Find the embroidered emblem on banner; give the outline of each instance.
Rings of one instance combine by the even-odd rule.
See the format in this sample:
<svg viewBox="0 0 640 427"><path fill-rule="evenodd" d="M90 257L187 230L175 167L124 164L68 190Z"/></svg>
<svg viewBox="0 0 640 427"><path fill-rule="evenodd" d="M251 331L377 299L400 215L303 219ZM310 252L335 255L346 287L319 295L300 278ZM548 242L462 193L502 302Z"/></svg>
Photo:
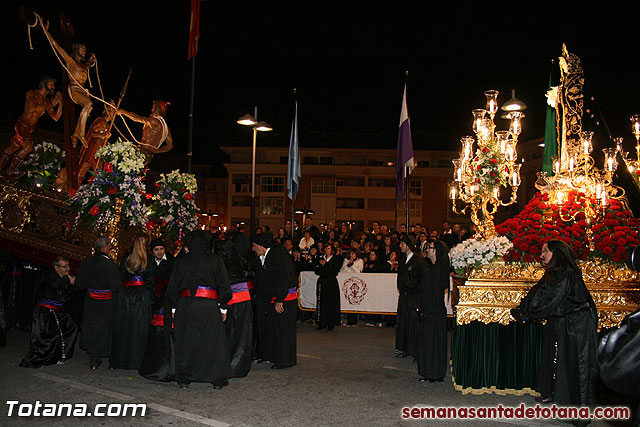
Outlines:
<svg viewBox="0 0 640 427"><path fill-rule="evenodd" d="M344 281L342 286L342 290L345 297L349 304L354 305L359 305L363 301L365 296L367 292L367 286L365 281L358 277L352 276Z"/></svg>

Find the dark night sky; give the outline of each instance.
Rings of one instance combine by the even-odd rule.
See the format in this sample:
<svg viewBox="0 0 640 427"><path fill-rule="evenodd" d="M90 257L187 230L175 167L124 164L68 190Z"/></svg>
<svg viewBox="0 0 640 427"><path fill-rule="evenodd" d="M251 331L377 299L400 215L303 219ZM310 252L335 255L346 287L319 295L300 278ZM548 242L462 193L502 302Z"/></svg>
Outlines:
<svg viewBox="0 0 640 427"><path fill-rule="evenodd" d="M587 79L613 136L624 136L629 150L633 145L628 118L640 110L640 90L636 77L640 59L637 43L637 10L616 6L576 12L565 2L548 11L541 2L500 3L501 9L492 10L483 2L450 2L437 6L371 7L358 9L313 2L294 9L279 9L266 2L254 9L244 6L220 6L220 2L205 0L202 4L200 49L197 57L194 126L194 163L221 158L215 147L232 143L249 144L250 131L236 124L235 119L259 106L259 118L268 121L277 131L260 137L261 143L287 145L293 111L293 87L298 89L300 144L336 146L346 141L368 141L368 146L395 148L405 70L409 70L408 103L415 149L457 149L460 137L471 133L471 109L484 106L483 90L500 89L500 103L509 99L512 88L528 106L522 140L544 135L545 94L552 60L560 54L562 43L581 58ZM168 2L87 1L83 3L41 2L4 3L1 23L10 61L3 68L10 74L4 85L0 121L3 126L11 126L22 111L25 90L35 88L42 75L60 76L61 70L42 33L32 31L34 50L29 51L26 24L19 20L18 6L23 3L51 21L55 32L59 12L66 11L75 27L76 37L98 56L100 77L106 98L116 98L130 68L134 70L122 107L146 115L154 98L173 102L166 118L175 139L174 157L181 158L187 147L190 63L186 60L189 16L189 1ZM606 143L607 133L603 126L596 128L596 142ZM498 120L498 128L506 128L506 121ZM94 94L99 89L93 74ZM95 108L92 118L102 110Z"/></svg>

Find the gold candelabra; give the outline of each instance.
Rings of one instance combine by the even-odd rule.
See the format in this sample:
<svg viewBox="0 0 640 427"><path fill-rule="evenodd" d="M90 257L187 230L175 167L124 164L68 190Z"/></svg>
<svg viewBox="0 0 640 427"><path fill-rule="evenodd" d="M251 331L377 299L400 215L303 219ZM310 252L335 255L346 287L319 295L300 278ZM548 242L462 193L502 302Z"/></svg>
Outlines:
<svg viewBox="0 0 640 427"><path fill-rule="evenodd" d="M576 210L571 213L559 209L560 218L565 222L574 221L580 212L584 213L586 226L585 233L591 250L594 250L592 226L603 219L609 199L624 200L624 190L612 184L613 175L618 166L617 155L621 150L622 138L615 138L616 147L607 148L603 149L604 157L604 164L602 169L598 169L591 154L593 150L593 131L581 131L579 143L568 143L565 148L563 156L552 156L552 163L553 176L548 177L545 172L539 172L536 188L549 194L551 203L562 207L571 193L578 193L581 197L581 210Z"/></svg>
<svg viewBox="0 0 640 427"><path fill-rule="evenodd" d="M623 138L615 138L617 151L619 152L631 175L636 186L640 189L640 114L635 114L630 119L632 123L632 131L636 139L636 160L629 158L628 152L623 152L622 145Z"/></svg>
<svg viewBox="0 0 640 427"><path fill-rule="evenodd" d="M476 227L477 236L486 239L495 235L494 215L500 206L508 206L516 202L518 188L521 182L520 173L521 164L516 163L517 159L516 147L522 128L522 113L518 111L509 112L510 124L509 130L496 132L494 121L498 108L497 98L499 93L496 89L484 92L487 100L486 108L473 110L473 127L477 140L470 136L461 137L462 148L459 159L454 159L454 176L449 188L449 194L454 212L458 214L470 214L471 220ZM501 187L507 188L511 187L511 192L506 202L501 199ZM460 211L457 206L458 199L465 205Z"/></svg>

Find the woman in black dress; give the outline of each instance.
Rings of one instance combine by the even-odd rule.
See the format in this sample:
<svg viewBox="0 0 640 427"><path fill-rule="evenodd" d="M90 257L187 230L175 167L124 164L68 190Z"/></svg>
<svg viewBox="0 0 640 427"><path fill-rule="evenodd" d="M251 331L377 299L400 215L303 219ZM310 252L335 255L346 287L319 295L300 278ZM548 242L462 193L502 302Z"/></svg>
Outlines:
<svg viewBox="0 0 640 427"><path fill-rule="evenodd" d="M316 308L316 329L320 330L325 328L330 331L333 330L334 326L340 325L340 291L337 276L342 266L342 260L333 253L333 247L328 244L325 248L325 255L318 260L318 264L314 270L319 277L317 281L316 290L317 299Z"/></svg>

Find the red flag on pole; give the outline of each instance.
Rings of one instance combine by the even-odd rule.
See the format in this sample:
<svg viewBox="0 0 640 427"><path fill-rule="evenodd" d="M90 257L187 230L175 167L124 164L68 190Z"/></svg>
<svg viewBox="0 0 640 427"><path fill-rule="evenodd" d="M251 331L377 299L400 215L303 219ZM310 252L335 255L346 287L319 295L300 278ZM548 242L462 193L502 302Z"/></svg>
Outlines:
<svg viewBox="0 0 640 427"><path fill-rule="evenodd" d="M198 40L200 36L199 30L200 10L200 0L191 0L190 28L188 51L188 61L192 58L197 54L198 46Z"/></svg>

